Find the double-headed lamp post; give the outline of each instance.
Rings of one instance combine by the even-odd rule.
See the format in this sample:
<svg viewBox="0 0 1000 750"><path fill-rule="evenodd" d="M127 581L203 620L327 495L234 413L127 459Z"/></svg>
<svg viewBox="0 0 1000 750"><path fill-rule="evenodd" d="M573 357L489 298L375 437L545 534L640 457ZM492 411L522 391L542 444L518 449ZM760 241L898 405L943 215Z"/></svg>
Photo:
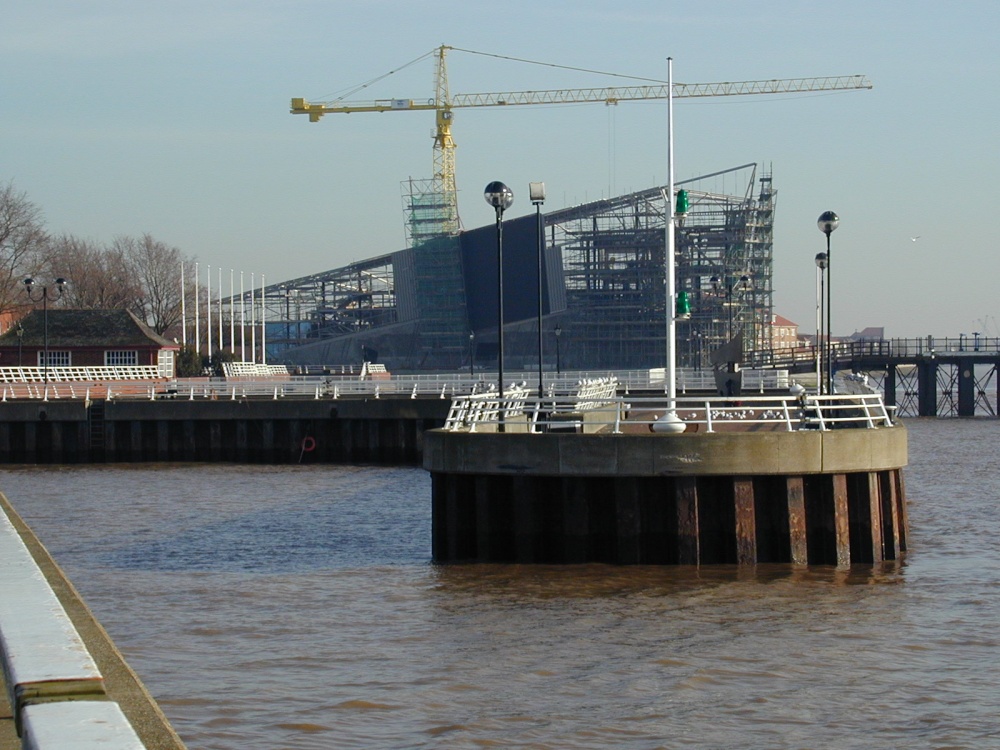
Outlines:
<svg viewBox="0 0 1000 750"><path fill-rule="evenodd" d="M514 195L511 189L500 181L493 181L487 185L484 191L484 197L487 203L495 208L497 241L497 290L498 352L498 393L501 404L499 430L503 431L504 427L503 423L504 411L503 404L504 394L503 375L504 353L504 342L503 325L504 321L503 306L503 240L502 219L504 211L512 205Z"/></svg>
<svg viewBox="0 0 1000 750"><path fill-rule="evenodd" d="M828 255L824 252L816 253L815 262L817 267L816 330L816 340L815 353L816 359L817 393L822 394L824 390L823 375L823 358L822 354L824 338L823 329L824 288L825 284L825 274L828 264Z"/></svg>
<svg viewBox="0 0 1000 750"><path fill-rule="evenodd" d="M828 394L833 394L833 353L831 316L832 260L830 241L830 235L839 225L839 218L834 211L824 211L817 220L817 226L826 236L826 253L827 257L826 280L826 336L827 348L826 367L827 375L826 382Z"/></svg>
<svg viewBox="0 0 1000 750"><path fill-rule="evenodd" d="M29 277L24 279L25 290L30 300L34 302L41 301L43 305L43 380L46 385L48 381L49 354L48 339L48 323L47 312L49 297L49 287L45 286L41 287L41 294L37 297L32 294L36 283L33 278ZM55 283L55 294L51 297L53 301L61 297L65 290L67 282L62 278L56 278Z"/></svg>

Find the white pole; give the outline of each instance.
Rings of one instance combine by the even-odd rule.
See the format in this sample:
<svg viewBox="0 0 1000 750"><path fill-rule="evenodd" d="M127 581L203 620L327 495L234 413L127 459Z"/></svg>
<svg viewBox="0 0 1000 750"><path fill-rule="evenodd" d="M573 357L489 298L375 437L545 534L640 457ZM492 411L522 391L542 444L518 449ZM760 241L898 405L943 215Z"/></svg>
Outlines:
<svg viewBox="0 0 1000 750"><path fill-rule="evenodd" d="M206 317L207 337L207 355L211 360L212 352L212 327L211 308L212 304L211 297L211 266L207 265L207 279L206 283L207 303Z"/></svg>
<svg viewBox="0 0 1000 750"><path fill-rule="evenodd" d="M220 353L224 350L223 305L222 271L221 266L218 269L218 327L218 346Z"/></svg>
<svg viewBox="0 0 1000 750"><path fill-rule="evenodd" d="M666 238L666 270L667 304L666 309L667 321L667 394L670 407L674 409L676 396L676 341L675 236L674 160L673 155L674 142L673 135L673 95L672 58L668 58L668 103L667 118L668 138L667 159L668 181L668 196Z"/></svg>
<svg viewBox="0 0 1000 750"><path fill-rule="evenodd" d="M200 354L200 341L199 298L198 282L199 270L199 265L196 261L195 265L194 284L195 315L194 318L194 330L195 350L197 354Z"/></svg>
<svg viewBox="0 0 1000 750"><path fill-rule="evenodd" d="M652 426L653 431L659 433L681 433L687 428L676 412L676 331L675 318L676 312L675 267L675 223L672 108L673 100L672 58L668 58L668 99L667 122L668 137L667 160L668 181L665 212L666 227L665 248L666 351L666 392L668 404L664 414L660 416Z"/></svg>
<svg viewBox="0 0 1000 750"><path fill-rule="evenodd" d="M251 340L251 355L252 361L257 362L256 335L256 305L255 282L255 272L251 272L250 299L250 318Z"/></svg>
<svg viewBox="0 0 1000 750"><path fill-rule="evenodd" d="M245 349L245 310L244 287L244 273L241 269L240 278L240 315L241 329L240 333L241 353L241 362L246 362Z"/></svg>
<svg viewBox="0 0 1000 750"><path fill-rule="evenodd" d="M180 268L181 270L181 304L182 326L182 346L186 347L187 343L186 314L185 287L185 265L182 260Z"/></svg>
<svg viewBox="0 0 1000 750"><path fill-rule="evenodd" d="M264 303L265 299L265 276L262 272L261 279L260 299L261 303L261 362L266 365L267 361L266 356L266 308Z"/></svg>
<svg viewBox="0 0 1000 750"><path fill-rule="evenodd" d="M235 334L235 298L234 275L234 270L231 268L230 277L230 350L235 359L235 345L236 341Z"/></svg>

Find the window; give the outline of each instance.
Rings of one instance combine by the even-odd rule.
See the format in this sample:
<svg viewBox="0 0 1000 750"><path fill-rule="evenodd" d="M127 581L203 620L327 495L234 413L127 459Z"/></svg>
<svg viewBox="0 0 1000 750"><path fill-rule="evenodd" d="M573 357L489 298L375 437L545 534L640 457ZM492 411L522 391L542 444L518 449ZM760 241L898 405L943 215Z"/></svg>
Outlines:
<svg viewBox="0 0 1000 750"><path fill-rule="evenodd" d="M105 351L104 356L104 364L107 366L136 366L138 363L138 355L137 351Z"/></svg>
<svg viewBox="0 0 1000 750"><path fill-rule="evenodd" d="M71 351L62 351L50 350L48 353L48 367L71 366ZM38 366L45 367L45 352L43 350L38 352Z"/></svg>

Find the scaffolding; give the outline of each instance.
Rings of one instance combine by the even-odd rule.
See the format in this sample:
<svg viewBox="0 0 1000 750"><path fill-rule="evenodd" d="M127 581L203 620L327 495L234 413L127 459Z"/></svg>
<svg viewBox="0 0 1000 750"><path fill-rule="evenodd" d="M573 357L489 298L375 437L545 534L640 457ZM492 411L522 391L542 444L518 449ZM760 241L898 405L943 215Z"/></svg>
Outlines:
<svg viewBox="0 0 1000 750"><path fill-rule="evenodd" d="M267 360L334 366L357 361L374 351L395 370L452 369L472 365L472 344L483 348L475 364L490 367L489 347L496 329L471 331L467 279L481 277L494 256L473 253L463 261L463 236L441 236L433 203L426 204L425 224L411 218L411 237L424 238L407 249L318 274L273 284L256 297L256 320L267 319ZM665 273L667 189L658 187L544 214L549 309L542 322L545 341L545 367L555 369L560 354L563 369L642 369L663 367L666 357L667 327ZM770 173L747 164L677 183L688 192L690 208L675 232L676 288L690 303L690 318L677 320L677 362L680 367L710 369L713 352L737 338L746 350L769 348L773 305L772 273L775 196ZM509 320L505 354L512 366L537 367L537 319ZM230 301L229 318L242 315L234 306L251 304L250 294ZM534 240L526 252L534 258Z"/></svg>
<svg viewBox="0 0 1000 750"><path fill-rule="evenodd" d="M561 250L568 308L559 320L569 368L646 368L666 361L665 219L666 192L660 187L546 215L547 241ZM678 365L698 369L710 366L711 352L741 335L744 349L760 348L768 344L773 305L772 281L774 192L769 172L758 177L755 163L677 183L688 190L690 209L677 228L675 253L677 288L690 302L690 318L677 320ZM735 196L698 189L700 184L722 175L748 174L744 194Z"/></svg>

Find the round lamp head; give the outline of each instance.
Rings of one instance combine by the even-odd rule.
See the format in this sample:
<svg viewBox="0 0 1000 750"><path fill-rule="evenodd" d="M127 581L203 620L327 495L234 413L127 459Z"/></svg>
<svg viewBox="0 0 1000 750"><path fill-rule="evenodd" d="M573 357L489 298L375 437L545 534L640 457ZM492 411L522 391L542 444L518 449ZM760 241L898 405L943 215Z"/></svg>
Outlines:
<svg viewBox="0 0 1000 750"><path fill-rule="evenodd" d="M838 227L839 223L839 218L835 212L831 211L827 211L822 213L817 221L817 225L821 232L828 235Z"/></svg>
<svg viewBox="0 0 1000 750"><path fill-rule="evenodd" d="M815 259L816 266L821 269L826 269L828 265L828 257L825 252L821 252L816 254Z"/></svg>
<svg viewBox="0 0 1000 750"><path fill-rule="evenodd" d="M507 210L512 204L514 195L511 189L503 183L499 181L493 181L487 185L484 191L484 197L487 203L500 211Z"/></svg>

